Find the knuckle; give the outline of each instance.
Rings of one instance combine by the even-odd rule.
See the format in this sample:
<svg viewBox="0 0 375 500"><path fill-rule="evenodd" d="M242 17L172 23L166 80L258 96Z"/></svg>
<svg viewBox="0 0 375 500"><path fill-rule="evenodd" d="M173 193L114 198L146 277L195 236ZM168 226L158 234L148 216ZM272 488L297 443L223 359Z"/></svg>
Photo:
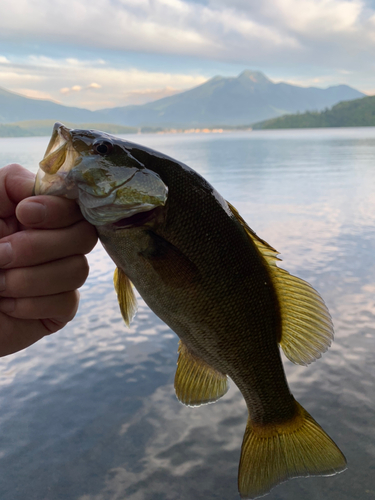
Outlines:
<svg viewBox="0 0 375 500"><path fill-rule="evenodd" d="M75 316L78 308L79 302L79 293L75 290L73 291L65 293L62 301L64 309L62 316L58 317L59 320L66 323L72 320Z"/></svg>
<svg viewBox="0 0 375 500"><path fill-rule="evenodd" d="M79 287L83 285L87 278L89 273L89 265L87 260L84 255L77 255L72 258L72 276L74 276L75 282L76 287Z"/></svg>
<svg viewBox="0 0 375 500"><path fill-rule="evenodd" d="M19 297L26 297L27 293L30 288L30 281L28 276L27 269L23 268L18 269L14 270L14 278L12 286L12 291L13 295L17 295Z"/></svg>
<svg viewBox="0 0 375 500"><path fill-rule="evenodd" d="M8 174L13 173L11 174L18 173L23 173L25 170L21 165L16 163L12 163L5 166L0 170L0 174L2 177L6 177Z"/></svg>
<svg viewBox="0 0 375 500"><path fill-rule="evenodd" d="M18 297L14 299L13 310L9 314L13 317L23 319L33 319L35 315L35 305L33 300L29 298Z"/></svg>
<svg viewBox="0 0 375 500"><path fill-rule="evenodd" d="M42 319L40 320L46 332L45 335L50 335L60 330L66 325L67 321L63 321L56 319L52 319L46 318L48 319Z"/></svg>
<svg viewBox="0 0 375 500"><path fill-rule="evenodd" d="M14 260L13 265L24 265L33 264L38 250L35 244L35 239L33 237L35 230L29 229L20 231L14 235L15 237L12 243L14 254Z"/></svg>
<svg viewBox="0 0 375 500"><path fill-rule="evenodd" d="M47 196L40 196L40 198L47 207L47 215L45 223L45 227L50 228L56 228L60 227L63 228L67 227L78 220L82 218L78 205L75 201L63 198Z"/></svg>
<svg viewBox="0 0 375 500"><path fill-rule="evenodd" d="M28 293L29 289L33 287L33 283L30 283L30 278L28 274L27 269L23 268L18 268L16 269L10 269L5 272L5 281L6 285L4 290L1 295L3 296L16 298L25 297Z"/></svg>
<svg viewBox="0 0 375 500"><path fill-rule="evenodd" d="M59 329L73 319L77 311L79 303L79 294L76 290L66 292L43 298L24 299L24 311L30 314L36 314L41 319L45 319L47 318L53 322L60 325Z"/></svg>
<svg viewBox="0 0 375 500"><path fill-rule="evenodd" d="M90 224L86 221L81 221L75 225L78 232L81 243L80 249L84 254L88 253L92 250L96 243L98 238L96 230L94 226Z"/></svg>

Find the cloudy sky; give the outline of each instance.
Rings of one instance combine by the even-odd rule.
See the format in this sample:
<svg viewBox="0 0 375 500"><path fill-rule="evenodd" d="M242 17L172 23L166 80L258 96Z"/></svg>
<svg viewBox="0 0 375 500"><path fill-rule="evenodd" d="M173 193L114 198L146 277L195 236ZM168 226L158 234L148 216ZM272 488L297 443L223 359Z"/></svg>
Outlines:
<svg viewBox="0 0 375 500"><path fill-rule="evenodd" d="M375 0L68 0L1 0L0 33L0 87L33 97L52 99L63 104L97 109L121 105L143 103L196 86L217 75L236 76L245 69L262 71L273 81L284 81L299 85L324 87L344 83L370 94L375 94Z"/></svg>

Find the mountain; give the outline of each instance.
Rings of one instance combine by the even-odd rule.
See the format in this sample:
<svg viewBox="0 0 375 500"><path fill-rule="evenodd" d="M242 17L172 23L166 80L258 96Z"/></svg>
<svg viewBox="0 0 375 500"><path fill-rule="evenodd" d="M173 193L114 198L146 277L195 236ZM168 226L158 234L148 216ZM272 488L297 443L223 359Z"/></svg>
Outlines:
<svg viewBox="0 0 375 500"><path fill-rule="evenodd" d="M31 99L0 88L0 123L9 123L30 120L40 120L49 119L79 123L85 122L110 123L127 126L172 127L178 128L247 125L286 114L313 110L318 111L344 100L356 99L365 96L360 92L345 85L341 85L324 89L312 87L305 88L283 83L274 83L261 73L247 70L235 78L214 77L205 83L190 90L143 105L110 108L96 111L64 106L47 100Z"/></svg>
<svg viewBox="0 0 375 500"><path fill-rule="evenodd" d="M0 123L9 123L28 120L43 119L51 119L57 121L86 122L99 121L94 118L94 112L80 108L63 106L52 101L40 99L32 99L4 89L0 87Z"/></svg>
<svg viewBox="0 0 375 500"><path fill-rule="evenodd" d="M339 127L375 126L375 96L369 96L363 98L339 103L331 108L321 112L308 112L301 114L291 114L258 123L253 126L254 129L269 129L304 128Z"/></svg>
<svg viewBox="0 0 375 500"><path fill-rule="evenodd" d="M19 137L42 136L50 136L54 123L57 121L53 119L47 119L45 120L31 120L16 122L9 124L0 124L0 137ZM138 133L138 128L134 127L128 127L115 124L95 123L90 122L88 123L74 123L64 120L65 125L70 128L91 129L99 130L113 135Z"/></svg>
<svg viewBox="0 0 375 500"><path fill-rule="evenodd" d="M102 121L138 126L201 127L233 125L249 125L256 122L288 113L303 112L307 110L322 110L343 100L350 100L364 96L364 94L346 85L341 85L324 89L311 87L305 88L283 83L274 83L260 72L245 71L236 78L225 78L218 76L193 89L140 106L129 106L102 110L103 116Z"/></svg>

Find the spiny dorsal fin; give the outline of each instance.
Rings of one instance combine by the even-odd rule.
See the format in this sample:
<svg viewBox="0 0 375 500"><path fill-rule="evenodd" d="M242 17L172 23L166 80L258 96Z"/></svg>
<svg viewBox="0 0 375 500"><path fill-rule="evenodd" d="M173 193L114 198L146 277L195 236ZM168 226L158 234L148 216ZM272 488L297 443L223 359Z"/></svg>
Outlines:
<svg viewBox="0 0 375 500"><path fill-rule="evenodd" d="M179 355L174 383L176 395L180 402L189 406L198 406L216 401L226 393L229 387L227 376L216 370L206 363L200 358L189 351L185 344L180 340L178 349Z"/></svg>
<svg viewBox="0 0 375 500"><path fill-rule="evenodd" d="M278 298L282 324L282 333L280 344L289 360L297 364L306 365L319 358L329 347L333 339L333 326L329 312L322 298L307 282L290 274L276 265L278 252L267 243L259 238L249 227L232 205L227 203L235 217L241 224L252 241L256 246L268 265L268 270Z"/></svg>
<svg viewBox="0 0 375 500"><path fill-rule="evenodd" d="M117 267L114 273L114 285L117 295L121 313L125 322L127 326L129 326L137 310L137 302L136 298L134 294L132 283L126 275L121 269Z"/></svg>

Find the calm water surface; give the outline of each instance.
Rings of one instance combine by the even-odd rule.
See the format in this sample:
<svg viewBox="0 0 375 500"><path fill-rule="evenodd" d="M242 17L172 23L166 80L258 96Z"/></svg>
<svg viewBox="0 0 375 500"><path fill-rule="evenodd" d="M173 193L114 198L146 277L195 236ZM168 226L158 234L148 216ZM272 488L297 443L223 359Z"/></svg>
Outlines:
<svg viewBox="0 0 375 500"><path fill-rule="evenodd" d="M99 244L90 255L90 277L81 290L82 299L77 318L62 331L21 352L0 360L0 499L10 500L237 500L237 469L247 414L242 397L233 384L228 394L216 404L189 409L176 401L173 388L178 338L140 300L138 313L129 330L121 320L112 283L114 266ZM200 135L128 136L130 140L155 148L188 164L206 177L226 199L232 202L255 231L281 252L283 267L310 282L323 296L333 317L336 335L334 344L322 358L308 367L294 366L284 358L288 380L294 395L338 444L348 458L348 470L336 477L294 479L272 490L268 500L332 500L375 499L375 128L362 129L285 131ZM48 142L48 138L0 138L0 165L17 161L35 172Z"/></svg>

